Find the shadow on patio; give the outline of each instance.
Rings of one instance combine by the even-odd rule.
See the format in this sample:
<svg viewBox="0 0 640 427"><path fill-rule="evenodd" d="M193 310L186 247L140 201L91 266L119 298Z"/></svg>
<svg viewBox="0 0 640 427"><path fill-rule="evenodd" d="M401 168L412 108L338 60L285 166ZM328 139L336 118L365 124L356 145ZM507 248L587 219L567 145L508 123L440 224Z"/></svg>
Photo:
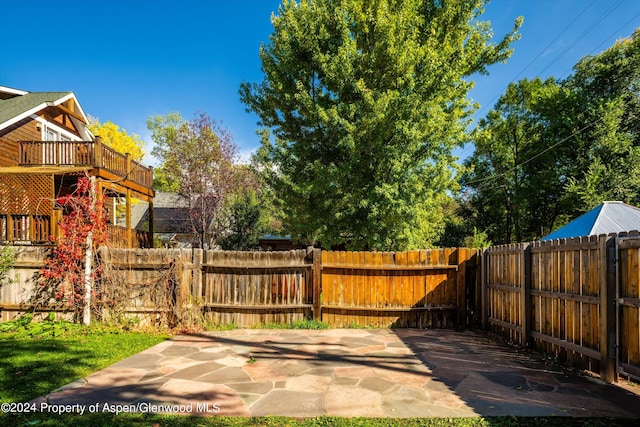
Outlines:
<svg viewBox="0 0 640 427"><path fill-rule="evenodd" d="M629 395L617 387L598 384L551 365L547 365L491 340L485 335L469 331L396 329L264 330L241 329L230 331L180 336L151 348L90 376L76 387L49 394L50 404L111 404L130 405L163 404L184 405L186 412L204 414L203 408L220 407L219 415L281 415L299 417L331 416L400 417L466 417L500 415L546 416L608 416L628 417L640 415L640 397Z"/></svg>

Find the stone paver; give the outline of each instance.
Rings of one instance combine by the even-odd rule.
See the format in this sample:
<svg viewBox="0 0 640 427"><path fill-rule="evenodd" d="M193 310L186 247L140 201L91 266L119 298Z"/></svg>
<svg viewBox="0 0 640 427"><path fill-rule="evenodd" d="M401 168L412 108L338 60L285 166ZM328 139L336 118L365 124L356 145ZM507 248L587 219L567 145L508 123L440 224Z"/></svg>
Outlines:
<svg viewBox="0 0 640 427"><path fill-rule="evenodd" d="M276 415L312 417L321 415L379 417L464 417L502 415L545 416L595 416L640 417L640 396L621 387L606 385L553 365L549 365L492 340L483 334L467 331L398 329L390 330L363 330L333 329L324 331L258 330L239 330L180 336L151 348L38 399L52 404L107 405L137 405L143 413L152 404L171 412L175 409L197 415L259 416Z"/></svg>

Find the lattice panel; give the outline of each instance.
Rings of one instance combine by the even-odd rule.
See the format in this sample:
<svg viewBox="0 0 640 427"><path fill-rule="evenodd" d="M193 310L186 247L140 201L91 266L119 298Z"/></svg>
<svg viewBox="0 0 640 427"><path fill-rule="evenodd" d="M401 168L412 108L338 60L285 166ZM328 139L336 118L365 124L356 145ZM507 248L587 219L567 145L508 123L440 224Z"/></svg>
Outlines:
<svg viewBox="0 0 640 427"><path fill-rule="evenodd" d="M53 177L48 175L0 175L0 213L30 214L33 215L52 215L53 209L52 191L53 185Z"/></svg>

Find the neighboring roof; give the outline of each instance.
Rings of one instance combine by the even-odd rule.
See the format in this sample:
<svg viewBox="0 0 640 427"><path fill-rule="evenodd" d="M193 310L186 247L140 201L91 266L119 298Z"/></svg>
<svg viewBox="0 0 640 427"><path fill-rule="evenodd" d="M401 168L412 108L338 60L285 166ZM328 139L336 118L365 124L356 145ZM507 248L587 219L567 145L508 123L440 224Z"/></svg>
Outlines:
<svg viewBox="0 0 640 427"><path fill-rule="evenodd" d="M260 237L259 240L263 240L282 241L290 241L291 239L291 235L283 235L285 236L279 235L267 234Z"/></svg>
<svg viewBox="0 0 640 427"><path fill-rule="evenodd" d="M640 208L629 205L622 202L604 202L599 206L577 218L557 230L542 238L541 240L547 240L585 236L627 232L635 230L640 230Z"/></svg>
<svg viewBox="0 0 640 427"><path fill-rule="evenodd" d="M157 191L154 200L154 208L188 208L189 204L185 198L179 194L175 193Z"/></svg>
<svg viewBox="0 0 640 427"><path fill-rule="evenodd" d="M187 200L182 196L175 193L163 192L157 191L155 195L153 203L154 233L186 233L190 231L189 220L189 205ZM140 227L144 222L148 220L148 205L144 203L132 205L132 223L137 224L136 228Z"/></svg>
<svg viewBox="0 0 640 427"><path fill-rule="evenodd" d="M30 115L50 106L56 106L72 98L75 100L81 114L85 119L84 114L80 108L73 92L33 92L16 96L8 99L0 100L0 130L20 121Z"/></svg>

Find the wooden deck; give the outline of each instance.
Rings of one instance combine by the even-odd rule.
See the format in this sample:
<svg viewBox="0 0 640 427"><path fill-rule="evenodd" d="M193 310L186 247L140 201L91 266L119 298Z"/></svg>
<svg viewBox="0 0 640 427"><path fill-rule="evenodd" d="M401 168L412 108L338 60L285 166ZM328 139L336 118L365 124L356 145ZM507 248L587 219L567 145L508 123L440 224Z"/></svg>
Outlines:
<svg viewBox="0 0 640 427"><path fill-rule="evenodd" d="M153 181L153 169L143 165L131 159L128 155L120 153L102 143L99 137L94 141L19 141L19 166L63 166L76 167L81 166L90 167L95 171L95 175L108 179L120 179L127 186L148 196L153 197L152 185Z"/></svg>
<svg viewBox="0 0 640 427"><path fill-rule="evenodd" d="M131 229L135 226L131 222L131 203L134 198L149 203L152 209L154 193L153 186L153 168L142 165L134 160L127 154L123 154L103 144L100 137L96 137L95 141L18 141L18 161L16 165L2 168L2 193L0 193L0 242L21 245L47 245L52 243L51 236L60 237L57 225L61 219L62 211L55 209L54 202L56 197L55 183L58 176L88 174L97 178L97 190L100 195L110 194L125 198L126 202L126 227L111 227L109 234L114 247L140 248L153 246L152 223L149 232L141 232ZM66 185L72 185L74 180L67 180Z"/></svg>

